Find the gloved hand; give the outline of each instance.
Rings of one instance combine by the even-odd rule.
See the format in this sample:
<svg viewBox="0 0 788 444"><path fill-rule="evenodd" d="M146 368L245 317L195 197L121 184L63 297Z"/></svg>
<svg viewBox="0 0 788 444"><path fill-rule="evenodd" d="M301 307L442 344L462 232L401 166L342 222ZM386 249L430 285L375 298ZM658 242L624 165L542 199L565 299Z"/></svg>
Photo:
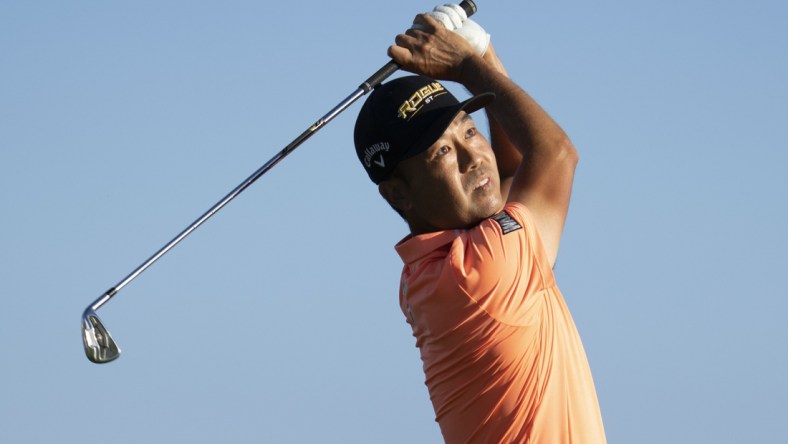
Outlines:
<svg viewBox="0 0 788 444"><path fill-rule="evenodd" d="M446 5L436 6L433 11L426 13L440 22L448 29L455 32L465 38L478 54L483 56L489 46L490 36L482 27L472 20L468 18L464 10L458 4L444 4Z"/></svg>

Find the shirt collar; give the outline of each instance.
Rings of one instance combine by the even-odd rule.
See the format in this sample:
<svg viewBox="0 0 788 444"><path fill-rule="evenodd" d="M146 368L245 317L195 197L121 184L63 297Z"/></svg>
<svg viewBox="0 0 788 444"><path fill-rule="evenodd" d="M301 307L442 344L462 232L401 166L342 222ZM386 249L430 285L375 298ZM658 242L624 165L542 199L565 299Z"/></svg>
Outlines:
<svg viewBox="0 0 788 444"><path fill-rule="evenodd" d="M453 242L464 230L456 229L454 230L447 230L416 235L409 235L399 242L395 247L397 252L405 264L411 264L421 259L427 255Z"/></svg>

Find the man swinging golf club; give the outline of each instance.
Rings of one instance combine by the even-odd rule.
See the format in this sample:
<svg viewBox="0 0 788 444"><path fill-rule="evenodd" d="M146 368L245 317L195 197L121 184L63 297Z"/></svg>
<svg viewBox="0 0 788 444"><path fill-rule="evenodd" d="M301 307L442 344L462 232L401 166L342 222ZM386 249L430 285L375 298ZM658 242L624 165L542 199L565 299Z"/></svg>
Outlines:
<svg viewBox="0 0 788 444"><path fill-rule="evenodd" d="M384 199L406 220L411 233L395 246L404 263L401 281L400 305L420 350L429 394L446 443L606 443L606 439L591 372L577 331L552 272L568 208L578 154L564 132L530 96L508 78L490 43L488 34L453 4L416 17L413 27L397 37L387 53L406 70L419 75L398 78L375 89L363 105L356 122L354 140L359 159ZM469 114L484 107L488 115L492 145L482 136ZM438 80L458 81L475 96L459 103Z"/></svg>

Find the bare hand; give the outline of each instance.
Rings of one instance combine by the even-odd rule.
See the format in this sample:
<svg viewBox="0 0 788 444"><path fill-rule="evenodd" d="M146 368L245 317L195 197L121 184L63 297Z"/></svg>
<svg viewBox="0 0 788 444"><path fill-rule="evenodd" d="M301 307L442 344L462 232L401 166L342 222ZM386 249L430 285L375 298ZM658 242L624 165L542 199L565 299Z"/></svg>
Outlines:
<svg viewBox="0 0 788 444"><path fill-rule="evenodd" d="M421 29L409 29L403 34L396 35L395 44L388 49L389 56L406 70L415 73L442 80L461 81L463 64L468 59L476 56L474 49L467 43L463 37L447 29L439 22L432 17L425 14L418 14L413 23Z"/></svg>

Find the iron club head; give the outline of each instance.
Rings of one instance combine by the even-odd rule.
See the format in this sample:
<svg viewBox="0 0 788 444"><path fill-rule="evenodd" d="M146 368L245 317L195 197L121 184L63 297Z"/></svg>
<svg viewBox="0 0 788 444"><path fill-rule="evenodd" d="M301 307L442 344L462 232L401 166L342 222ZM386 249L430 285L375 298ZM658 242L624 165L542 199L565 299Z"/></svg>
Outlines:
<svg viewBox="0 0 788 444"><path fill-rule="evenodd" d="M98 317L94 310L89 307L84 312L82 318L82 328L84 348L88 359L95 363L107 363L119 357L121 352L117 345Z"/></svg>

